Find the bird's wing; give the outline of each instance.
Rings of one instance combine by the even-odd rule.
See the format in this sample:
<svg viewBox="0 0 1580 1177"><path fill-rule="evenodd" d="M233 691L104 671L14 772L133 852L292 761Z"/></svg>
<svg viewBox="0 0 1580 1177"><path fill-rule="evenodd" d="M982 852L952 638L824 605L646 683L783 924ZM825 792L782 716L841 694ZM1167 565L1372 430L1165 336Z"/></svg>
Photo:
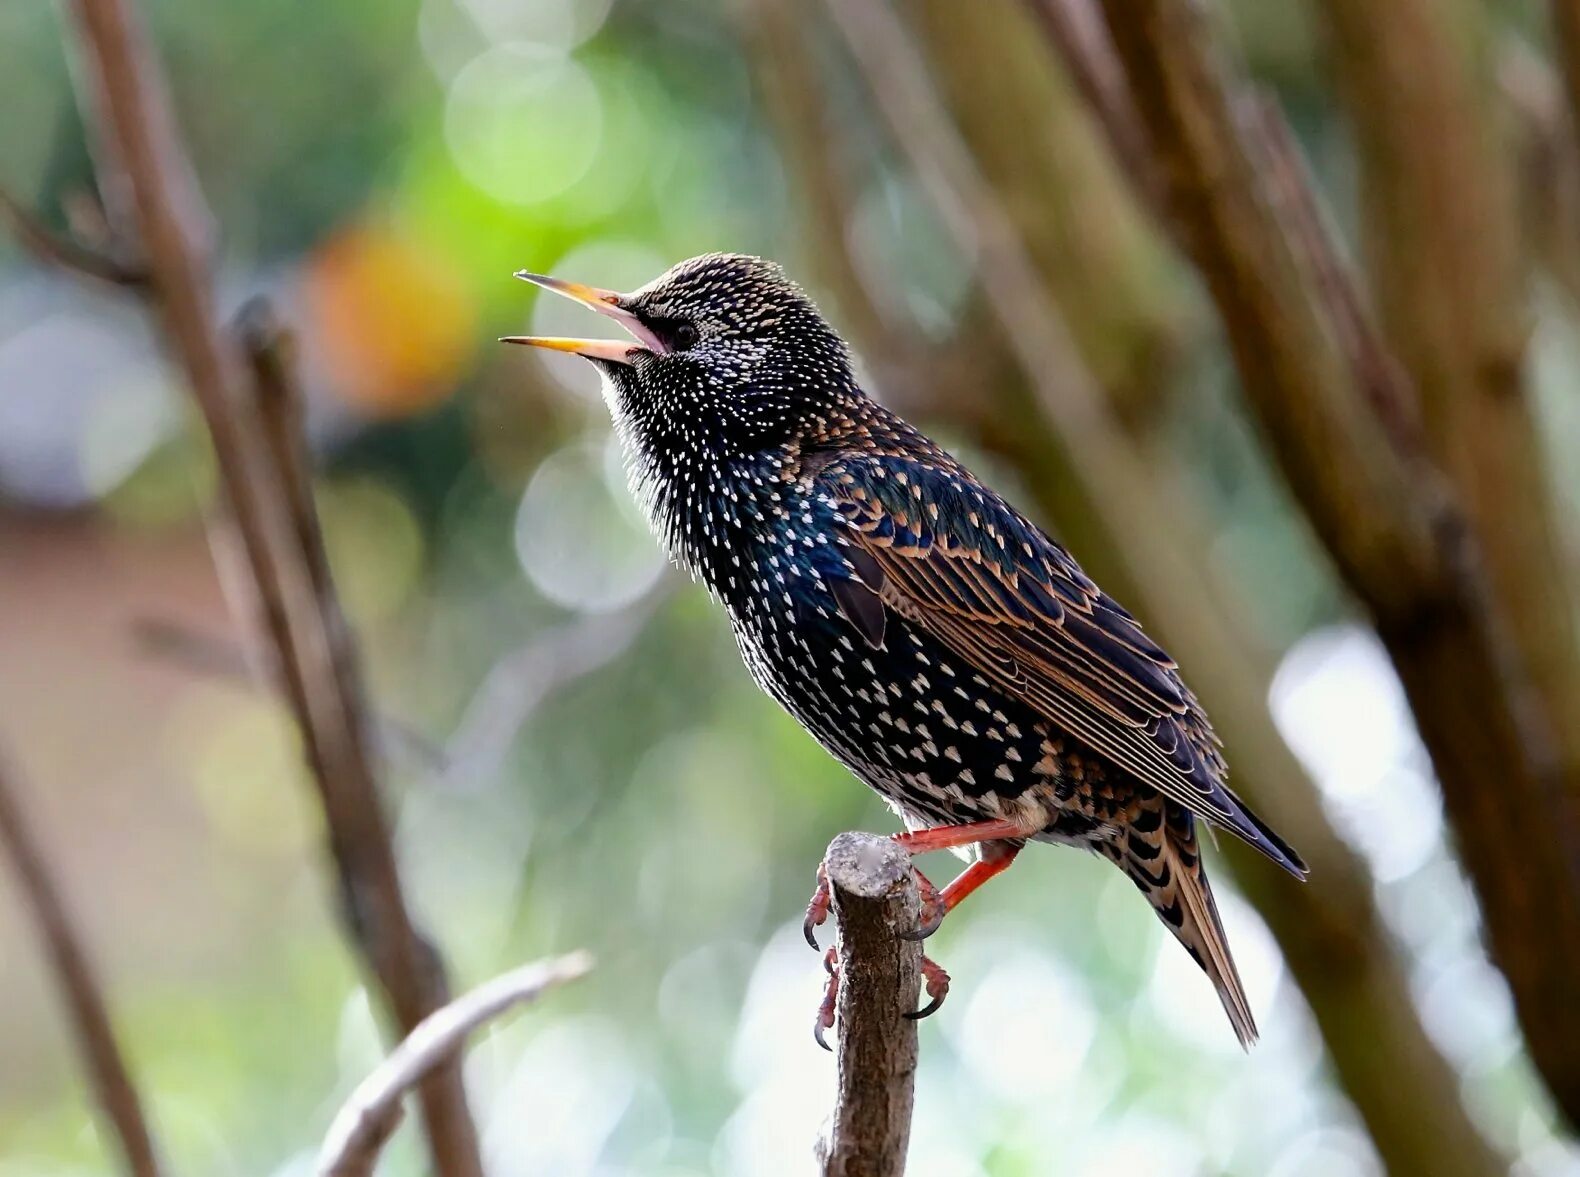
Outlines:
<svg viewBox="0 0 1580 1177"><path fill-rule="evenodd" d="M1168 655L1146 635L1132 615L1097 588L1066 550L945 457L933 460L849 453L822 467L815 481L838 516L852 577L835 591L842 611L871 643L882 642L883 626L875 602L921 626L1003 691L1028 703L1057 727L1187 810L1236 834L1299 877L1306 873L1299 857L1223 785L1226 768L1210 724Z"/></svg>

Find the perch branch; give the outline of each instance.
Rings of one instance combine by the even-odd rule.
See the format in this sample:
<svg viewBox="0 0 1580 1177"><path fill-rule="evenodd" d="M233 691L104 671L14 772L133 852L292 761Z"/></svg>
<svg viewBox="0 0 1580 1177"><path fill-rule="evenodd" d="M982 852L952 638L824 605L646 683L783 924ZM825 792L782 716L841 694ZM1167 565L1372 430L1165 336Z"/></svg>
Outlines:
<svg viewBox="0 0 1580 1177"><path fill-rule="evenodd" d="M128 1173L135 1177L159 1177L160 1171L153 1140L137 1089L117 1043L104 996L76 926L52 878L44 854L15 797L5 763L0 760L0 842L11 859L23 895L33 917L68 1006L72 1024L94 1094L119 1143Z"/></svg>
<svg viewBox="0 0 1580 1177"><path fill-rule="evenodd" d="M209 219L172 119L156 60L129 0L73 0L70 7L83 60L78 76L85 86L85 119L94 131L100 185L112 224L135 233L151 277L146 292L201 411L216 453L222 491L240 548L233 551L229 531L218 538L219 569L228 589L255 602L280 681L298 722L323 809L349 924L401 1032L408 1032L447 999L443 968L407 908L368 745L369 726L345 622L323 569L310 500L300 493L300 472L269 433L269 387L257 388L241 351L219 326L208 265ZM437 1066L422 1087L423 1112L434 1170L443 1177L482 1177L477 1143L458 1068L453 1063Z"/></svg>
<svg viewBox="0 0 1580 1177"><path fill-rule="evenodd" d="M909 855L892 838L862 833L844 833L833 839L823 860L839 930L838 1054L838 1093L826 1136L817 1147L825 1177L899 1177L904 1173L918 1056L917 1024L905 1015L915 1010L920 980L921 948L918 942L900 939L897 933L915 928L920 915L920 902Z"/></svg>
<svg viewBox="0 0 1580 1177"><path fill-rule="evenodd" d="M402 1119L401 1099L438 1066L456 1054L467 1036L512 1008L535 1001L547 990L585 975L592 968L592 958L583 951L527 965L492 979L430 1014L400 1042L377 1068L360 1083L335 1116L321 1149L316 1170L320 1177L372 1177L380 1153Z"/></svg>

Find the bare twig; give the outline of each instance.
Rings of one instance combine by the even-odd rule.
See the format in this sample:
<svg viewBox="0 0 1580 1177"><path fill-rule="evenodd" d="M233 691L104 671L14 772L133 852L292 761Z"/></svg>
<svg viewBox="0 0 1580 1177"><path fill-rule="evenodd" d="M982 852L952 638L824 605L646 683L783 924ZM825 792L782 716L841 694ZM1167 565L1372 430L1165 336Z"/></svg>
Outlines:
<svg viewBox="0 0 1580 1177"><path fill-rule="evenodd" d="M79 932L53 880L42 851L12 791L6 763L0 759L0 842L13 864L21 888L68 1005L71 1021L94 1094L118 1141L128 1173L135 1177L159 1177L160 1165L140 1097L116 1040L103 994Z"/></svg>
<svg viewBox="0 0 1580 1177"><path fill-rule="evenodd" d="M589 953L580 952L523 966L480 985L426 1017L397 1045L377 1068L360 1083L335 1116L318 1156L317 1173L322 1177L371 1177L382 1150L402 1119L401 1101L407 1092L457 1052L468 1035L514 1007L535 1001L547 990L587 974L593 963Z"/></svg>
<svg viewBox="0 0 1580 1177"><path fill-rule="evenodd" d="M129 0L74 0L70 6L84 59L81 70L109 220L123 234L133 227L149 268L151 300L197 401L215 449L223 492L240 542L236 559L220 559L220 572L232 591L256 601L280 680L298 721L325 815L347 916L397 1023L406 1033L447 999L443 968L407 909L368 745L367 713L345 624L324 569L310 497L302 495L301 455L281 444L267 381L280 373L249 372L241 353L220 327L208 270L209 219L175 128L155 60ZM444 1177L481 1177L477 1140L458 1070L454 1064L437 1066L421 1089L428 1138L435 1170Z"/></svg>
<svg viewBox="0 0 1580 1177"><path fill-rule="evenodd" d="M839 930L838 1095L826 1135L817 1148L825 1177L899 1177L904 1172L918 1056L917 1024L905 1015L916 1010L922 952L918 943L897 936L916 927L921 907L909 856L892 838L863 833L844 833L832 841L823 860Z"/></svg>
<svg viewBox="0 0 1580 1177"><path fill-rule="evenodd" d="M70 235L56 233L45 225L12 196L0 189L0 221L17 241L37 260L47 265L57 266L94 280L122 287L138 287L147 283L148 276L145 270L88 246Z"/></svg>

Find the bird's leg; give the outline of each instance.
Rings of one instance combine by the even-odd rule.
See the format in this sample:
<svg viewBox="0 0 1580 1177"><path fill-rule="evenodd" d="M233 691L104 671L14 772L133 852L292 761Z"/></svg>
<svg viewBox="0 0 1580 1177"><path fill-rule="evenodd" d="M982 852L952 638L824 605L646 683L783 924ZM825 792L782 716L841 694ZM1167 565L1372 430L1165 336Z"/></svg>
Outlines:
<svg viewBox="0 0 1580 1177"><path fill-rule="evenodd" d="M1005 871L1012 864L1022 847L1015 843L996 843L985 847L983 857L963 871L940 892L933 892L931 903L924 892L921 918L916 929L898 933L902 939L920 940L930 936L941 924L944 917L966 897L992 878ZM947 975L943 986L947 992Z"/></svg>
<svg viewBox="0 0 1580 1177"><path fill-rule="evenodd" d="M964 824L933 827L894 835L894 841L912 855L939 850L944 850L1004 839L1023 839L1036 831L1017 821L997 819Z"/></svg>
<svg viewBox="0 0 1580 1177"><path fill-rule="evenodd" d="M824 955L824 964L828 977L823 998L820 1004L814 1027L814 1039L824 1050L832 1050L825 1039L826 1031L834 1026L835 1012L840 980L838 952L837 947L831 946Z"/></svg>
<svg viewBox="0 0 1580 1177"><path fill-rule="evenodd" d="M920 921L914 933L901 933L905 939L924 939L938 929L945 915L967 895L1009 866L1020 849L1019 840L1031 832L1022 823L1006 820L992 820L911 831L894 836L894 840L911 855L984 843L998 843L985 849L981 860L967 869L940 893L929 884L922 891L922 908Z"/></svg>

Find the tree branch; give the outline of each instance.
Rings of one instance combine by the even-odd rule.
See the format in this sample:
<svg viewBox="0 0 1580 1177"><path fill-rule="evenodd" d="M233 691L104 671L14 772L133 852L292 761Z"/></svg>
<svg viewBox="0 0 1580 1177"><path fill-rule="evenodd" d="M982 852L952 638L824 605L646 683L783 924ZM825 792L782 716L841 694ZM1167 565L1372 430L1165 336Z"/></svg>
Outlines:
<svg viewBox="0 0 1580 1177"><path fill-rule="evenodd" d="M920 913L920 902L909 855L891 838L867 833L843 833L830 843L823 862L839 929L838 1094L826 1134L817 1147L824 1177L899 1177L904 1173L919 1049L915 1021L905 1016L916 1009L922 952L919 942L900 939L898 933L916 928Z"/></svg>
<svg viewBox="0 0 1580 1177"><path fill-rule="evenodd" d="M124 232L132 226L149 267L149 296L207 425L240 550L219 543L219 570L230 592L255 603L284 692L298 721L324 812L348 920L396 1023L407 1033L447 998L442 966L407 909L368 745L367 716L348 632L326 573L297 439L283 444L270 382L284 372L249 372L241 354L219 325L207 263L209 219L178 138L156 63L129 0L73 0L70 6L84 60L77 74L87 89L85 119L94 130L100 182L112 223ZM435 1171L445 1177L482 1177L477 1144L458 1069L454 1062L436 1067L421 1089L427 1134Z"/></svg>
<svg viewBox="0 0 1580 1177"><path fill-rule="evenodd" d="M1364 386L1372 364L1344 347L1343 333L1312 269L1300 231L1287 223L1257 138L1245 138L1200 7L1185 0L1105 0L1109 28L1169 182L1187 250L1201 270L1223 319L1246 396L1292 488L1350 586L1368 607L1403 683L1439 779L1461 856L1479 891L1493 958L1509 979L1533 1059L1572 1118L1580 1110L1580 1009L1569 992L1580 969L1580 791L1565 781L1552 741L1562 715L1545 709L1504 616L1487 590L1474 533L1427 454L1398 447L1395 432L1380 423Z"/></svg>
<svg viewBox="0 0 1580 1177"><path fill-rule="evenodd" d="M1434 461L1450 477L1479 542L1487 577L1530 678L1550 718L1559 756L1580 793L1580 729L1571 721L1580 711L1580 643L1574 622L1576 602L1555 524L1548 472L1524 373L1529 318L1510 155L1497 118L1486 14L1479 5L1403 0L1379 6L1364 0L1322 0L1335 48L1334 61L1359 149L1366 252L1382 324L1419 394L1425 439Z"/></svg>
<svg viewBox="0 0 1580 1177"><path fill-rule="evenodd" d="M317 1165L318 1177L372 1177L380 1153L402 1119L401 1100L408 1091L458 1052L466 1036L515 1007L535 1001L548 990L585 975L593 965L591 956L580 950L569 955L520 967L486 982L426 1017L353 1092L334 1118L321 1149Z"/></svg>
<svg viewBox="0 0 1580 1177"><path fill-rule="evenodd" d="M1115 55L1093 0L1031 0L1030 7L1059 55L1079 93L1102 128L1114 158L1151 209L1160 217L1168 215L1164 187L1143 126L1132 103L1122 68Z"/></svg>
<svg viewBox="0 0 1580 1177"><path fill-rule="evenodd" d="M43 853L13 793L7 764L0 758L0 844L11 859L19 883L68 1006L71 1022L93 1092L117 1139L128 1173L133 1177L159 1177L160 1165L139 1094L117 1043L103 993L78 930L54 882Z"/></svg>

